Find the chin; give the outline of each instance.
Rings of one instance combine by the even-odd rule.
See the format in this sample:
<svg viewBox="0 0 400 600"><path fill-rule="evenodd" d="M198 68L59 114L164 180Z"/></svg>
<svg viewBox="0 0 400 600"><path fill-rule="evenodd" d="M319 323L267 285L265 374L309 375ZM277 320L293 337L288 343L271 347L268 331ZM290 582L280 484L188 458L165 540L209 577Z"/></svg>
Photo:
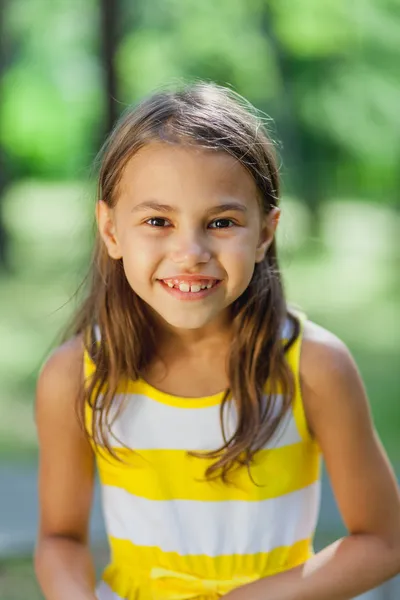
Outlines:
<svg viewBox="0 0 400 600"><path fill-rule="evenodd" d="M201 329L209 324L210 324L211 320L197 319L196 318L190 319L182 317L183 318L176 317L169 319L164 319L168 325L168 326L178 330L194 330Z"/></svg>
<svg viewBox="0 0 400 600"><path fill-rule="evenodd" d="M178 330L199 330L218 320L219 314L200 314L194 310L193 312L191 311L179 310L179 308L171 313L163 312L165 313L159 312L158 315L166 323L168 327Z"/></svg>

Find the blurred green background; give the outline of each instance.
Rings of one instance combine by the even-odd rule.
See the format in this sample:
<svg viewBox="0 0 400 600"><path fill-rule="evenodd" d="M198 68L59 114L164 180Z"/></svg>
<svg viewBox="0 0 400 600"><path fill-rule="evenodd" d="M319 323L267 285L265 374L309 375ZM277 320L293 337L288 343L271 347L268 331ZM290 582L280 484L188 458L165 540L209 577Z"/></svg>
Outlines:
<svg viewBox="0 0 400 600"><path fill-rule="evenodd" d="M95 156L117 116L124 108L159 86L200 77L233 87L271 117L268 127L278 146L283 184L282 221L278 237L284 277L289 299L302 307L312 319L335 332L348 344L356 359L368 392L377 429L395 467L400 471L400 174L400 87L398 69L400 58L400 3L396 0L356 0L346 3L333 0L225 0L200 2L193 0L85 0L56 0L0 0L0 30L0 466L36 465L36 445L33 415L35 382L39 367L58 338L59 332L77 303L76 290L85 275L94 229ZM5 600L27 597L12 582L13 573L26 573L14 566L0 570L0 585L5 584ZM7 495L6 474L1 480L2 499Z"/></svg>

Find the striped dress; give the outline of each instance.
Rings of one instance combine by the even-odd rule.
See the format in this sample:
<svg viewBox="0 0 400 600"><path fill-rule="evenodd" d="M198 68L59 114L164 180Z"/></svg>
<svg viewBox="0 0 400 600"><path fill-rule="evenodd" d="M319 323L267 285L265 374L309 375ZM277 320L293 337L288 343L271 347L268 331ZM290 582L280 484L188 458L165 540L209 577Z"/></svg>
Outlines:
<svg viewBox="0 0 400 600"><path fill-rule="evenodd" d="M237 586L292 568L312 556L312 540L318 516L320 489L320 451L307 430L299 383L299 361L303 324L300 335L287 353L287 360L294 374L296 383L293 407L270 442L257 453L250 477L245 467L228 476L232 484L226 485L219 480L205 481L204 471L214 460L188 456L187 451L207 451L219 448L223 443L219 414L223 393L204 398L181 398L160 391L143 381L129 381L126 395L117 393L114 399L116 407L122 404L121 413L114 419L110 442L121 462L96 449L97 466L101 482L103 509L111 553L111 562L104 572L97 590L98 600L181 600L218 598ZM227 435L235 429L235 407L229 400L224 417ZM89 378L95 369L91 359L85 354L85 376ZM281 333L284 340L288 335L289 320ZM92 415L87 407L88 424Z"/></svg>

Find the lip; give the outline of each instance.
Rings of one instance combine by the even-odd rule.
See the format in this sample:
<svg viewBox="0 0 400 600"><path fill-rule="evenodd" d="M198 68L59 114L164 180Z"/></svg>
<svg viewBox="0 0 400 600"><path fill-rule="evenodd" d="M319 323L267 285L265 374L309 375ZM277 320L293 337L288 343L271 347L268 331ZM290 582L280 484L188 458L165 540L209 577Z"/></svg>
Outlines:
<svg viewBox="0 0 400 600"><path fill-rule="evenodd" d="M204 299L214 293L219 288L222 281L214 277L196 276L191 277L186 276L182 277L167 278L164 280L159 279L157 280L166 292L167 292L172 296L180 300L187 301L192 301ZM204 280L211 281L216 281L217 283L210 288L206 288L197 292L183 292L178 288L168 286L165 282L165 280L171 281L179 283L184 282L190 283L196 281L196 282Z"/></svg>
<svg viewBox="0 0 400 600"><path fill-rule="evenodd" d="M202 274L181 274L183 275L178 275L170 277L164 277L157 280L162 281L172 281L176 286L180 283L189 283L203 281L220 281L220 279L213 276Z"/></svg>

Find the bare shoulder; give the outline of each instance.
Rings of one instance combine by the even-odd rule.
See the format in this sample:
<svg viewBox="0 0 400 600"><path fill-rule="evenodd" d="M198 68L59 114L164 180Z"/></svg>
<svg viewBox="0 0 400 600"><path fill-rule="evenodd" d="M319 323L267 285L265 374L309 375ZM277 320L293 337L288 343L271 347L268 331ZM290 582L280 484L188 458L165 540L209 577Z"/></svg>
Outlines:
<svg viewBox="0 0 400 600"><path fill-rule="evenodd" d="M340 413L351 411L354 415L361 411L366 417L369 412L368 403L363 383L356 363L349 349L343 341L332 332L310 321L305 322L300 365L300 374L304 407L310 430L314 433L318 425L318 421L323 418L329 419L334 413L340 417Z"/></svg>
<svg viewBox="0 0 400 600"><path fill-rule="evenodd" d="M341 371L348 369L350 364L355 364L351 354L345 343L333 333L311 321L306 321L304 328L301 357L301 375L305 382L317 383L320 378L324 379L329 373Z"/></svg>
<svg viewBox="0 0 400 600"><path fill-rule="evenodd" d="M82 336L76 336L55 349L46 360L39 373L38 382L38 386L54 386L58 389L64 385L73 387L77 385L82 381L83 373L83 355L84 349Z"/></svg>
<svg viewBox="0 0 400 600"><path fill-rule="evenodd" d="M75 401L83 386L83 340L81 336L77 336L62 345L52 352L42 367L38 377L36 395L36 419L39 424L48 417L53 417L57 414L62 418L75 413Z"/></svg>

